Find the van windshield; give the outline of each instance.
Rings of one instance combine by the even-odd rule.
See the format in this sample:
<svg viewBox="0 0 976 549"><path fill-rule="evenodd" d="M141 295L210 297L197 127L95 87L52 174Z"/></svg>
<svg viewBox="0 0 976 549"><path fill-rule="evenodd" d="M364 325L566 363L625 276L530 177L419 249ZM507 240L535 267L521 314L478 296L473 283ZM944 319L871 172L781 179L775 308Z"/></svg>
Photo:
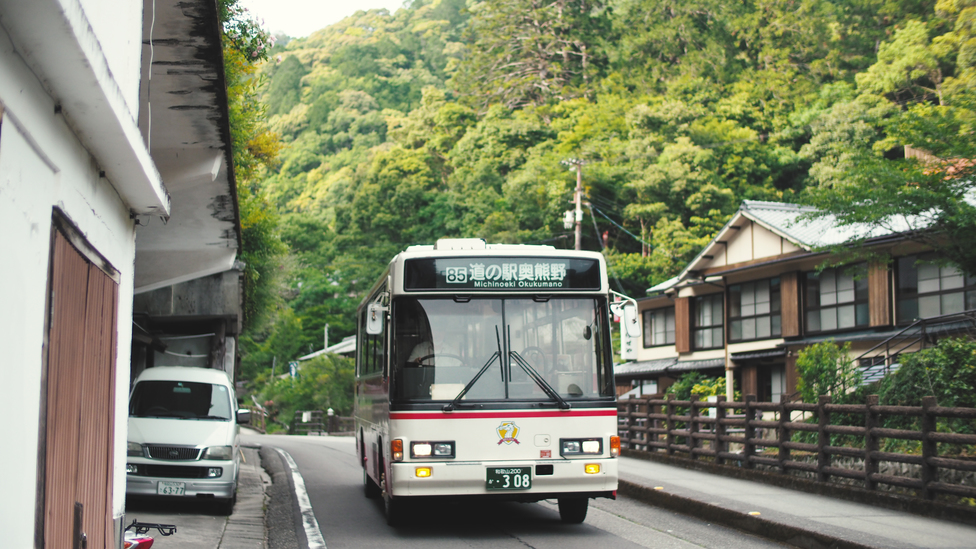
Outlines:
<svg viewBox="0 0 976 549"><path fill-rule="evenodd" d="M137 384L130 399L129 413L130 417L175 418L197 420L230 420L232 416L230 398L227 387L206 383L178 381L142 381Z"/></svg>

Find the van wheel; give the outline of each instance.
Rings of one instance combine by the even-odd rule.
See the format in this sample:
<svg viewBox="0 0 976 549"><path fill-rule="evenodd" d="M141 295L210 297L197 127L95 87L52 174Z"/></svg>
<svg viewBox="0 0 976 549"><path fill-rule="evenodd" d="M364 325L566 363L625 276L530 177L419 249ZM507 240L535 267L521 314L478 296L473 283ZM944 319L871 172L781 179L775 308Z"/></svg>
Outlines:
<svg viewBox="0 0 976 549"><path fill-rule="evenodd" d="M364 493L366 498L370 499L374 499L378 498L381 494L381 489L372 479L368 474L364 467L363 472Z"/></svg>
<svg viewBox="0 0 976 549"><path fill-rule="evenodd" d="M589 498L558 498L558 508L562 522L569 524L579 524L584 521L587 513Z"/></svg>

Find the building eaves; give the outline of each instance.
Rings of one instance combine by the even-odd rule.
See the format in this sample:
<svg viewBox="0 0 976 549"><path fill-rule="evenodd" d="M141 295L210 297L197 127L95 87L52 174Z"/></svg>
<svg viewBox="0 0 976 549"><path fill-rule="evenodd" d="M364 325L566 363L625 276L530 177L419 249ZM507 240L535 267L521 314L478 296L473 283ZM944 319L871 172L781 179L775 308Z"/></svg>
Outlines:
<svg viewBox="0 0 976 549"><path fill-rule="evenodd" d="M77 0L33 0L28 2L4 2L0 15L0 26L9 33L15 49L54 100L56 107L83 145L90 153L129 209L134 213L166 216L170 214L171 200L142 137L134 114L130 110L120 86L113 75L105 54L81 3ZM18 95L23 90L14 90L10 93L0 93L5 99L5 108L10 116L26 123L33 114L28 101L20 101Z"/></svg>
<svg viewBox="0 0 976 549"><path fill-rule="evenodd" d="M869 231L855 227L838 227L833 217L807 219L802 216L818 211L814 207L794 204L745 200L730 220L704 248L687 265L676 278L647 290L649 294L653 291L662 292L685 284L691 273L698 270L698 264L704 257L714 254L714 248L717 244L726 242L732 226L738 226L742 219L748 219L809 253L803 257L819 253L817 249L843 243L860 235L866 235L866 242L877 243L894 238L903 233L912 229L911 220L905 219L896 224L896 230L876 229ZM747 267L729 269L729 272L796 259L796 256L785 258L771 257L768 262L753 264Z"/></svg>

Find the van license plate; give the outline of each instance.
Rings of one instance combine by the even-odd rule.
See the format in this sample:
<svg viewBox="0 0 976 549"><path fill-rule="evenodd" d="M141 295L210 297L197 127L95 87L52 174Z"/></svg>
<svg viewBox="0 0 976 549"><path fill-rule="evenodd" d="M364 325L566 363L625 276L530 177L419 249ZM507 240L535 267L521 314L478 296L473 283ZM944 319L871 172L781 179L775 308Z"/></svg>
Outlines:
<svg viewBox="0 0 976 549"><path fill-rule="evenodd" d="M181 482L159 481L157 488L157 495L165 495L180 496L184 495L185 489L185 483Z"/></svg>
<svg viewBox="0 0 976 549"><path fill-rule="evenodd" d="M487 469L486 484L487 490L526 490L531 488L531 467L490 467Z"/></svg>

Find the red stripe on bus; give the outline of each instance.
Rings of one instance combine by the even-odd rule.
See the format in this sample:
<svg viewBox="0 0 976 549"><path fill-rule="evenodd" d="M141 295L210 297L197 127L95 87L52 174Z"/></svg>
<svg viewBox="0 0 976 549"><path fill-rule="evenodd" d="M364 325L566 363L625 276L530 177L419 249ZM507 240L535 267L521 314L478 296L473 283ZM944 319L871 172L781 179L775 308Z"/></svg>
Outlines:
<svg viewBox="0 0 976 549"><path fill-rule="evenodd" d="M497 412L480 413L476 412L390 412L390 420L441 419L500 419L523 418L564 417L590 417L617 416L617 410L612 410L562 411L535 411Z"/></svg>

